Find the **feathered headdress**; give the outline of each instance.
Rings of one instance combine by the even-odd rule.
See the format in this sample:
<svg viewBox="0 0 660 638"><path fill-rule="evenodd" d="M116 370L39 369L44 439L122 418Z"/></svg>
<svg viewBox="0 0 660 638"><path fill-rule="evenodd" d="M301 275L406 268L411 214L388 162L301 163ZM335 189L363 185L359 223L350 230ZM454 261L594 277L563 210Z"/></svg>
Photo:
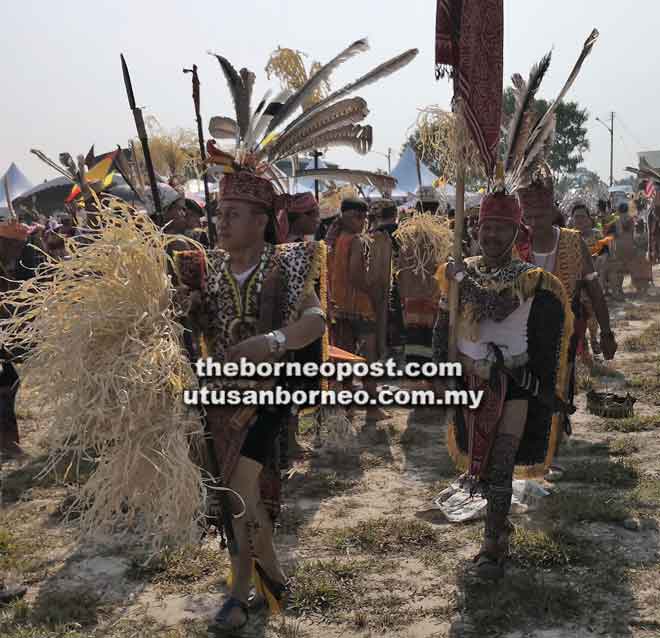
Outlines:
<svg viewBox="0 0 660 638"><path fill-rule="evenodd" d="M534 109L535 97L550 65L551 53L546 54L532 69L526 82L518 73L512 77L516 102L516 109L504 133L506 142L504 157L504 184L507 190L512 193L534 184L552 184L552 173L546 161L553 143L556 125L556 110L575 81L585 60L591 51L600 33L595 28L585 42L580 55L561 91L545 113L540 118Z"/></svg>
<svg viewBox="0 0 660 638"><path fill-rule="evenodd" d="M250 104L256 75L244 68L237 72L230 62L222 56L215 54L230 88L235 110L235 118L215 117L211 119L209 130L214 140L209 140L208 147L209 161L225 173L247 170L273 180L283 190L275 163L312 150L336 146L350 147L360 154L366 154L371 150L373 135L372 126L360 124L369 114L366 101L360 97L348 97L357 91L390 75L407 65L416 57L418 49L411 49L378 66L363 76L313 103L310 97L319 95L319 88L327 85L330 76L340 65L369 48L366 38L354 42L326 64L317 66L298 90L284 89L273 98L267 93L253 111ZM303 176L319 179L345 181L392 188L395 182L392 178L386 180L364 171L333 170L323 169L319 171L305 171ZM217 148L215 140L229 140L236 142L233 151L224 151Z"/></svg>
<svg viewBox="0 0 660 638"><path fill-rule="evenodd" d="M594 215L597 209L597 195L591 191L584 189L574 189L565 194L560 204L560 210L566 219L570 218L576 208L583 207L587 210L590 216Z"/></svg>

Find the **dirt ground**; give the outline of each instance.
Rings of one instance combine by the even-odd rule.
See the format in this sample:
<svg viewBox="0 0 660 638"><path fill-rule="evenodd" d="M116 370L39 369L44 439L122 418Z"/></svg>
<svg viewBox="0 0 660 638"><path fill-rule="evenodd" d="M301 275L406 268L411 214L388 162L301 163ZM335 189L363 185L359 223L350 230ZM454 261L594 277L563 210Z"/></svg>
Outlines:
<svg viewBox="0 0 660 638"><path fill-rule="evenodd" d="M434 497L457 476L445 447L444 414L398 410L390 422L368 427L358 418L355 446L342 455L318 450L310 433L300 437L307 450L285 487L284 508L276 540L294 587L285 616L253 615L244 636L271 638L445 637L578 638L593 636L660 637L660 354L660 290L653 289L645 299L637 299L629 290L627 301L610 305L620 350L614 362L581 368L573 437L563 446L560 461L567 471L562 481L545 486L552 491L539 510L517 517L512 556L505 579L494 587L473 577L471 558L478 551L483 523L447 524L439 512L430 509ZM45 461L41 440L45 427L28 386L19 397L20 426L29 459L1 469L3 505L0 514L0 573L29 587L25 600L0 610L0 636L7 638L103 637L120 638L207 636L206 628L224 595L227 563L216 539L171 553L144 567L140 556L130 551L77 545L73 528L62 520L62 511L76 489L74 480L63 486L52 477L35 480ZM638 398L633 419L605 420L587 413L585 391L592 387L629 391ZM80 481L92 469L82 467Z"/></svg>

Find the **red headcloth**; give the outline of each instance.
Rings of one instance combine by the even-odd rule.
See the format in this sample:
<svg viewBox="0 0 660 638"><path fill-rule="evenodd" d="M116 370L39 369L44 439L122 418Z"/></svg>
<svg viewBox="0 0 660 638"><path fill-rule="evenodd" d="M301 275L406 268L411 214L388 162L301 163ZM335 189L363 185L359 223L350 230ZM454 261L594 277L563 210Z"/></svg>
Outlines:
<svg viewBox="0 0 660 638"><path fill-rule="evenodd" d="M554 207L554 191L552 187L540 182L535 182L529 186L518 190L518 198L523 209L529 208L536 209L548 209Z"/></svg>
<svg viewBox="0 0 660 638"><path fill-rule="evenodd" d="M256 204L264 206L269 211L274 211L277 203L277 197L273 186L270 180L259 177L254 174L247 171L238 171L240 172L226 174L221 181L219 191L219 199L222 201L242 201Z"/></svg>
<svg viewBox="0 0 660 638"><path fill-rule="evenodd" d="M493 220L512 223L517 226L521 224L522 214L520 206L516 197L502 193L493 193L484 197L481 203L479 217L479 225L487 220Z"/></svg>

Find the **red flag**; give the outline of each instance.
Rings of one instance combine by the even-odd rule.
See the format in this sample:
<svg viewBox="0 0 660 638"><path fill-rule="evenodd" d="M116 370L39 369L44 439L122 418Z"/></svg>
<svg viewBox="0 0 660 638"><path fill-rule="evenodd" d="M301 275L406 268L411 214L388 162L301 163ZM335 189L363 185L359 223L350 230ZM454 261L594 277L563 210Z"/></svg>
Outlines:
<svg viewBox="0 0 660 638"><path fill-rule="evenodd" d="M651 180L648 180L645 187L645 194L648 199L655 199L656 191L655 183Z"/></svg>
<svg viewBox="0 0 660 638"><path fill-rule="evenodd" d="M466 122L483 159L488 175L492 175L494 171L500 134L503 84L503 0L437 0L436 35L436 73L438 78L448 74L454 79L454 97L461 99Z"/></svg>

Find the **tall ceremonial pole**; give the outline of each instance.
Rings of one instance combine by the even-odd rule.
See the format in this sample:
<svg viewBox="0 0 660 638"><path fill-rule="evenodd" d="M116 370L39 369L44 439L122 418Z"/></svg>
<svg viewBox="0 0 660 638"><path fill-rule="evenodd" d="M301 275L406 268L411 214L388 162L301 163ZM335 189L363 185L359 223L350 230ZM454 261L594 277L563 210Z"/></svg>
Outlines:
<svg viewBox="0 0 660 638"><path fill-rule="evenodd" d="M163 220L161 203L154 169L148 143L148 138L141 108L137 108L131 80L128 68L123 54L120 55L121 59L123 75L130 107L133 113L139 138L141 143L146 166L149 178L154 207L154 215L156 223L161 227L163 224Z"/></svg>
<svg viewBox="0 0 660 638"><path fill-rule="evenodd" d="M460 142L456 149L456 192L455 215L452 256L456 263L463 261L463 247L462 243L465 218L465 166L463 146ZM449 306L449 324L448 355L449 361L456 361L458 353L457 348L457 333L459 302L459 282L453 277L450 281L448 302ZM462 124L462 115L459 100L455 106L456 125L462 132L466 132ZM460 132L457 138L461 139Z"/></svg>
<svg viewBox="0 0 660 638"><path fill-rule="evenodd" d="M456 205L453 250L453 256L456 261L463 260L462 245L464 222L464 201L466 162L468 145L474 145L478 151L489 179L493 178L500 134L503 81L503 46L504 24L503 0L437 0L436 29L436 78L449 77L453 80L454 90L453 107L456 125ZM459 302L458 282L452 277L449 292L450 326L448 357L455 362L457 352L457 330Z"/></svg>
<svg viewBox="0 0 660 638"><path fill-rule="evenodd" d="M209 242L212 248L215 244L215 229L212 222L211 211L211 201L208 182L208 176L206 166L206 157L200 103L200 83L198 73L198 67L194 64L192 69L183 69L183 73L192 73L192 94L196 117L201 158L204 169L203 178L207 217L207 221Z"/></svg>

